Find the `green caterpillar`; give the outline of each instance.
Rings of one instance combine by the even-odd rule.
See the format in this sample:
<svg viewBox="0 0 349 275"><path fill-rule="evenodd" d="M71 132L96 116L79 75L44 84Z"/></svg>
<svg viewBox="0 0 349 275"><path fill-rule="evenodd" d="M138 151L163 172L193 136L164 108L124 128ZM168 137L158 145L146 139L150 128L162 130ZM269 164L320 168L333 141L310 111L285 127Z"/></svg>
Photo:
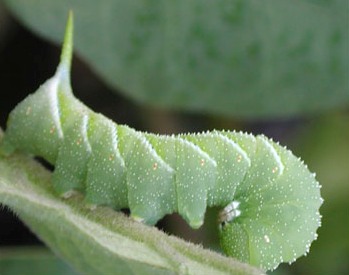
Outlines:
<svg viewBox="0 0 349 275"><path fill-rule="evenodd" d="M118 125L102 115L95 113L73 96L70 84L70 71L72 52L72 20L70 16L68 23L60 62L56 74L39 88L34 94L30 95L13 110L8 119L7 128L0 150L3 155L8 155L18 150L42 157L55 166L52 179L54 187L58 194L65 196L75 189L83 193L87 202L96 205L107 205L116 209L129 208L133 218L148 224L154 224L166 214L177 212L194 228L200 227L203 223L206 207L216 206L223 207L218 217L221 245L226 254L265 269L275 269L281 261L291 262L308 251L311 243L316 237L316 231L320 224L319 208L322 203L319 185L314 176L301 161L285 148L262 136L255 137L249 134L226 131L216 131L197 134L186 134L167 136L138 132L124 125Z"/></svg>

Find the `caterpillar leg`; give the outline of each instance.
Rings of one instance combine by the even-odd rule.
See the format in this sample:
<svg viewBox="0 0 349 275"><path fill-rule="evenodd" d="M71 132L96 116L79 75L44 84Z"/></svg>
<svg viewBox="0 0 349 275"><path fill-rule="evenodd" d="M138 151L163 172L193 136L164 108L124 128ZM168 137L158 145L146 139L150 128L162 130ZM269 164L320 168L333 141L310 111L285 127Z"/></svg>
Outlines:
<svg viewBox="0 0 349 275"><path fill-rule="evenodd" d="M205 212L206 212L207 204L208 191L214 187L216 183L217 171L217 164L212 158L198 147L191 143L180 138L176 138L176 157L177 155L176 164L176 183L178 202L178 212L189 224L193 228L198 228L203 224Z"/></svg>
<svg viewBox="0 0 349 275"><path fill-rule="evenodd" d="M215 161L197 146L190 142L182 138L173 136L169 137L165 136L148 135L149 139L160 155L175 171L174 183L176 190L176 202L178 206L178 212L189 224L193 228L197 228L202 225L207 205L208 190L213 188L216 183L216 171L217 165Z"/></svg>
<svg viewBox="0 0 349 275"><path fill-rule="evenodd" d="M83 192L85 188L85 182L87 171L87 165L91 152L91 148L89 143L87 134L88 124L88 115L83 113L76 117L69 127L64 130L64 139L59 149L57 160L55 165L55 169L53 173L52 180L55 190L60 194L66 193L72 190L78 190Z"/></svg>
<svg viewBox="0 0 349 275"><path fill-rule="evenodd" d="M117 126L113 122L101 115L93 113L90 116L88 131L88 137L91 148L91 155L88 162L87 171L85 195L85 199L88 203L96 205L108 205L116 209L128 208L128 196L126 178L126 169L124 161L121 156L118 148L119 142L117 132Z"/></svg>
<svg viewBox="0 0 349 275"><path fill-rule="evenodd" d="M131 216L136 220L143 221L148 224L154 224L165 215L173 212L176 208L176 192L174 186L174 171L168 164L163 161L150 144L144 135L126 126L118 126L118 134L120 138L119 149L124 160L127 172L126 177L129 207L131 212Z"/></svg>

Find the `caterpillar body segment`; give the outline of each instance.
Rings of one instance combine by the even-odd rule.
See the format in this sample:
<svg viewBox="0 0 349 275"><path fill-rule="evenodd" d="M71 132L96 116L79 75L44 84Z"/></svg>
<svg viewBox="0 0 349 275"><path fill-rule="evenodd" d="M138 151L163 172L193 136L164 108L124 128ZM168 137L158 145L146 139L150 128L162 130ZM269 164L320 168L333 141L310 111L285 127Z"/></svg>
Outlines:
<svg viewBox="0 0 349 275"><path fill-rule="evenodd" d="M52 181L56 190L60 194L73 190L83 191L85 188L85 184L84 180L87 173L87 161L91 153L91 147L87 137L88 122L89 118L87 114L79 114L78 116L73 118L73 123L70 124L68 128L66 127L63 128L64 134L63 140L59 144L58 155L54 164L55 168L52 178Z"/></svg>
<svg viewBox="0 0 349 275"><path fill-rule="evenodd" d="M60 126L59 118L59 114L53 111L57 103L57 94L56 92L59 84L59 80L53 77L40 87L35 95L29 95L24 101L19 103L16 108L17 112L11 112L8 119L7 124L12 126L8 128L6 135L9 136L2 143L2 151L6 154L11 154L15 148L12 144L21 144L21 150L29 152L34 152L41 156L53 165L58 155L58 149L57 144L63 139L63 132ZM28 127L28 122L26 118L37 120L41 120L41 123L35 127ZM38 143L37 140L42 140L42 143ZM31 106L37 106L34 108Z"/></svg>
<svg viewBox="0 0 349 275"><path fill-rule="evenodd" d="M55 166L52 178L54 188L60 196L75 190L84 193L86 201L91 204L111 206L115 209L129 208L133 218L148 224L154 224L166 214L177 212L194 228L200 227L204 220L205 211L208 206L218 206L222 208L219 218L219 230L221 245L226 254L265 269L274 269L282 262L292 262L298 257L308 252L311 242L317 237L316 231L320 224L319 208L322 203L319 184L300 159L296 158L290 151L264 136L255 136L239 132L215 131L196 134L186 134L167 136L139 132L125 125L118 125L102 115L95 113L74 97L71 90L69 76L72 43L71 38L72 26L70 21L67 28L67 33L60 64L55 75L40 87L37 92L24 99L10 114L5 135L0 145L0 153L7 156L16 150L42 157Z"/></svg>
<svg viewBox="0 0 349 275"><path fill-rule="evenodd" d="M171 213L176 209L176 200L175 187L173 183L174 177L174 169L162 159L156 152L144 135L126 126L118 126L120 137L119 147L126 164L126 173L129 207L131 212L131 216L138 220L143 221L148 224L154 224L162 217L166 214Z"/></svg>
<svg viewBox="0 0 349 275"><path fill-rule="evenodd" d="M182 136L198 146L216 161L216 177L214 187L209 189L207 201L207 206L220 206L224 207L230 203L235 194L235 190L240 182L242 181L250 165L250 159L236 142L216 131L201 134L187 135Z"/></svg>
<svg viewBox="0 0 349 275"><path fill-rule="evenodd" d="M118 145L119 141L119 137L115 123L101 115L93 113L90 116L88 131L88 138L92 151L87 165L86 186L86 201L91 204L98 205L102 204L110 206L116 209L128 208L128 191L126 177L126 167L125 162L121 155Z"/></svg>
<svg viewBox="0 0 349 275"><path fill-rule="evenodd" d="M159 148L161 156L175 171L174 180L176 195L175 199L178 211L177 212L194 228L199 228L203 222L207 204L208 191L213 188L215 184L217 163L208 154L203 151L196 145L178 136L166 136L148 135L154 148Z"/></svg>

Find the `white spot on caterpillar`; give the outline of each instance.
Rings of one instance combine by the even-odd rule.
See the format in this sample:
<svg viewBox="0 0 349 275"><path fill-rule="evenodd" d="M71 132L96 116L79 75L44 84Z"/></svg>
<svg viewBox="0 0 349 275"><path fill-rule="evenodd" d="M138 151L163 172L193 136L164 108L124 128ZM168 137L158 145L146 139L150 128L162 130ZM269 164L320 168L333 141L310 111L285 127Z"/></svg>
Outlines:
<svg viewBox="0 0 349 275"><path fill-rule="evenodd" d="M158 166L158 163L156 161L153 165L153 170L157 170Z"/></svg>
<svg viewBox="0 0 349 275"><path fill-rule="evenodd" d="M56 129L55 126L53 126L51 127L49 132L51 133L49 134L53 134L54 133Z"/></svg>
<svg viewBox="0 0 349 275"><path fill-rule="evenodd" d="M241 162L242 158L242 155L238 155L237 160L237 162Z"/></svg>
<svg viewBox="0 0 349 275"><path fill-rule="evenodd" d="M266 243L270 243L270 239L268 235L264 235L264 239Z"/></svg>
<svg viewBox="0 0 349 275"><path fill-rule="evenodd" d="M205 160L203 159L200 160L200 165L203 166L205 165Z"/></svg>
<svg viewBox="0 0 349 275"><path fill-rule="evenodd" d="M82 141L82 139L80 137L76 142L77 145L80 145Z"/></svg>
<svg viewBox="0 0 349 275"><path fill-rule="evenodd" d="M27 116L30 115L32 108L29 106L26 111L26 114Z"/></svg>

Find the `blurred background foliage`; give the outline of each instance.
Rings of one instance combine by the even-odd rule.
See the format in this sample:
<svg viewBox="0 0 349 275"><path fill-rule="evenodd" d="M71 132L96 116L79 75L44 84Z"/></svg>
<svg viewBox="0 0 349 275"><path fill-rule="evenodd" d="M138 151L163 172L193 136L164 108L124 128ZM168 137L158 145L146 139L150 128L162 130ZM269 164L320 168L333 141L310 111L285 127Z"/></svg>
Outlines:
<svg viewBox="0 0 349 275"><path fill-rule="evenodd" d="M318 230L319 238L311 247L310 254L291 265L283 264L272 274L349 274L349 111L349 5L347 0L269 1L236 0L224 1L120 1L77 1L9 0L0 3L0 125L4 129L8 113L16 104L53 74L57 65L67 12L72 7L75 15L75 45L76 55L73 62L72 81L76 96L93 109L106 115L118 123L127 124L137 129L160 133L194 132L212 129L236 129L269 136L287 146L305 161L323 186L322 192L325 202L321 208L323 226ZM0 274L75 274L70 268L42 247L42 243L7 209L0 209ZM168 232L217 250L215 209L208 211L204 227L197 231L191 230L177 214L167 217L157 225Z"/></svg>

